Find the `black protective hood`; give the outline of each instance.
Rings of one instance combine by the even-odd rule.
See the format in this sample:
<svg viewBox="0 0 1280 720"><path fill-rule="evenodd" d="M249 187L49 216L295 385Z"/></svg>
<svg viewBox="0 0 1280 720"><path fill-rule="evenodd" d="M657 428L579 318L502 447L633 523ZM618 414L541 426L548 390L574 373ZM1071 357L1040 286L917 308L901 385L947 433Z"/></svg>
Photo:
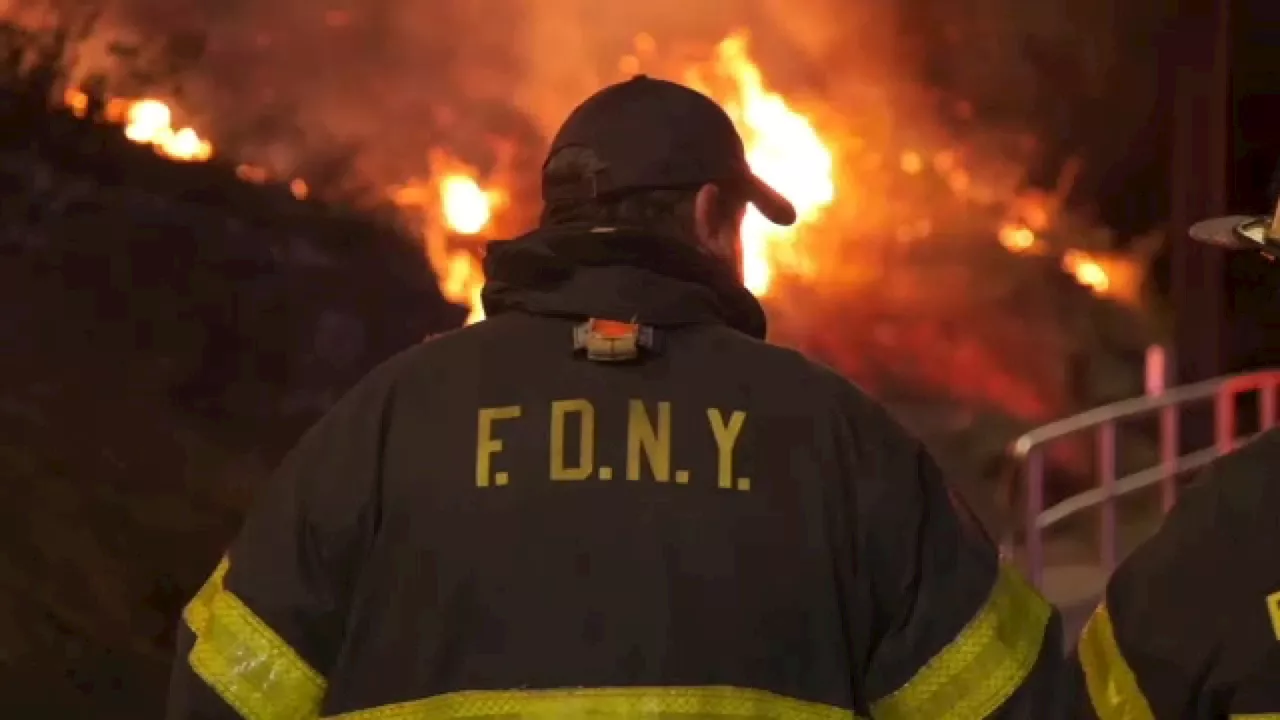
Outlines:
<svg viewBox="0 0 1280 720"><path fill-rule="evenodd" d="M635 322L656 327L721 323L762 340L766 334L766 319L762 308L729 267L679 240L621 228L570 226L536 230L513 240L491 243L483 265L487 280L481 298L488 317L514 310L535 314L575 318L598 318Z"/></svg>

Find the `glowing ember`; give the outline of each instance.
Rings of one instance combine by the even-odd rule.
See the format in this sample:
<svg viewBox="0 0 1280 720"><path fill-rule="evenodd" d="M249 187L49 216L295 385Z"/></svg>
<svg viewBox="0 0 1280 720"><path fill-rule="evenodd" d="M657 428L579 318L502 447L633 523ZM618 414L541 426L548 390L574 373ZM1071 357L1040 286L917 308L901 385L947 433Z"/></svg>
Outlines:
<svg viewBox="0 0 1280 720"><path fill-rule="evenodd" d="M743 273L746 286L759 297L770 291L777 263L800 258L795 246L799 232L819 219L836 198L832 152L807 117L790 107L785 98L766 87L761 71L748 54L746 34L737 33L718 44L711 73L721 82L709 82L699 69L690 70L685 79L686 83L705 92L723 105L743 136L749 162L754 172L793 202L797 211L797 223L790 227L776 227L753 209L748 212L742 228ZM728 89L719 94L713 85L723 85Z"/></svg>
<svg viewBox="0 0 1280 720"><path fill-rule="evenodd" d="M1002 226L998 234L999 243L1012 252L1023 252L1033 249L1037 244L1037 238L1034 232L1024 225L1015 223Z"/></svg>
<svg viewBox="0 0 1280 720"><path fill-rule="evenodd" d="M451 174L440 181L440 200L446 224L455 232L464 235L475 235L481 232L489 222L491 217L491 199L480 187L474 178L459 174Z"/></svg>
<svg viewBox="0 0 1280 720"><path fill-rule="evenodd" d="M1088 253L1077 249L1069 249L1061 254L1061 268L1078 283L1098 295L1126 302L1138 302L1141 280L1141 269L1133 258ZM1044 243L1033 230L1021 223L1006 223L999 229L998 238L1002 246L1014 253L1044 252ZM1042 224L1049 225L1047 220Z"/></svg>
<svg viewBox="0 0 1280 720"><path fill-rule="evenodd" d="M175 129L172 125L172 112L165 102L153 99L144 99L131 104L126 115L125 135L134 142L153 146L159 152L173 159L187 161L200 161L212 157L212 145L189 127Z"/></svg>
<svg viewBox="0 0 1280 720"><path fill-rule="evenodd" d="M164 102L153 98L136 100L112 99L106 106L106 117L108 121L124 125L124 134L129 140L142 145L149 145L162 155L178 161L205 161L213 156L213 146L190 127L173 128L172 109ZM84 92L73 88L64 93L63 102L77 117L82 117L88 112L89 98Z"/></svg>
<svg viewBox="0 0 1280 720"><path fill-rule="evenodd" d="M1068 272L1081 284L1103 294L1110 290L1111 284L1106 272L1100 264L1081 251L1069 250L1063 255L1063 267Z"/></svg>

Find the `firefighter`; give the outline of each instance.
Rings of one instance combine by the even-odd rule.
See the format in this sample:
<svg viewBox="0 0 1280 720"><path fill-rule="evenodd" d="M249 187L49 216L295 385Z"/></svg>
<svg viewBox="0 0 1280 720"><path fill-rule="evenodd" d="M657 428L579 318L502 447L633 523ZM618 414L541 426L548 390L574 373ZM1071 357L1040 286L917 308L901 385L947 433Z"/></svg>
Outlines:
<svg viewBox="0 0 1280 720"><path fill-rule="evenodd" d="M1105 720L1257 718L1280 718L1280 515L1280 487L1275 472L1280 466L1280 430L1272 430L1212 463L1180 499L1156 535L1138 549L1116 570L1079 640L1073 665L1079 695L1085 699L1083 716ZM1273 257L1280 255L1280 215L1220 218L1199 223L1190 230L1192 238L1225 246L1253 248ZM1280 183L1273 183L1272 208L1280 192Z"/></svg>
<svg viewBox="0 0 1280 720"><path fill-rule="evenodd" d="M766 315L740 279L739 230L748 204L776 225L795 222L793 206L749 171L742 141L726 113L707 97L674 83L641 77L601 90L574 111L556 136L542 173L544 208L537 230L491 247L485 261L485 322L427 340L376 369L307 433L255 505L221 563L184 612L167 717L272 719L583 718L920 718L1049 718L1065 664L1058 616L1017 574L1002 567L992 542L957 508L933 459L886 412L846 380L791 351L765 344Z"/></svg>

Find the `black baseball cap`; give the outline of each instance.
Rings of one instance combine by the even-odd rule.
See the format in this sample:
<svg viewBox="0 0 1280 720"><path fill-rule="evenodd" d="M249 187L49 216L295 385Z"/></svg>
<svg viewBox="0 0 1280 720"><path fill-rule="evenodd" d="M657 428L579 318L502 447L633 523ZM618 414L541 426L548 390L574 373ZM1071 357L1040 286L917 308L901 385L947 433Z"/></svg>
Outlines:
<svg viewBox="0 0 1280 720"><path fill-rule="evenodd" d="M548 187L544 176L542 191L544 201L602 198L631 191L691 187L714 183L739 193L774 224L788 226L796 222L795 206L751 171L746 159L744 143L729 116L714 100L692 89L675 83L641 75L598 91L573 110L553 140L548 160L569 146L590 149L599 162L593 181L586 187Z"/></svg>
<svg viewBox="0 0 1280 720"><path fill-rule="evenodd" d="M1243 215L1234 215L1211 218L1194 224L1189 231L1191 239L1233 249L1249 249L1258 251L1273 258L1280 258L1280 165L1276 166L1268 191L1268 209L1271 214Z"/></svg>

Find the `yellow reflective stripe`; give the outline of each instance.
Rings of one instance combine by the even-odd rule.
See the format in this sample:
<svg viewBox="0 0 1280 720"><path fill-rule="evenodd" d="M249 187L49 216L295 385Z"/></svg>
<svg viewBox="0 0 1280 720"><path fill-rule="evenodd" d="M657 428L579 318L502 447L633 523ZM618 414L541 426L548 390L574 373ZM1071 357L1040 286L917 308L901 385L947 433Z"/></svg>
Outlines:
<svg viewBox="0 0 1280 720"><path fill-rule="evenodd" d="M455 692L423 699L341 714L325 720L445 720L499 718L506 720L572 720L579 717L597 720L657 720L666 718L685 720L853 720L852 711L823 704L799 700L760 690L723 686L709 687L624 687Z"/></svg>
<svg viewBox="0 0 1280 720"><path fill-rule="evenodd" d="M950 644L934 656L901 688L871 705L871 715L877 720L908 720L919 718L934 720L967 720L989 716L1008 700L1027 678L1038 659L1052 609L1014 570L1002 567L985 604Z"/></svg>
<svg viewBox="0 0 1280 720"><path fill-rule="evenodd" d="M1228 716L1228 720L1280 720L1280 713L1264 713L1260 714L1232 714Z"/></svg>
<svg viewBox="0 0 1280 720"><path fill-rule="evenodd" d="M1078 645L1078 657L1085 679L1090 701L1099 720L1154 720L1154 715L1115 639L1113 627L1108 608L1104 601L1094 611L1082 632Z"/></svg>
<svg viewBox="0 0 1280 720"><path fill-rule="evenodd" d="M187 659L194 672L246 720L314 720L319 717L319 710L326 688L326 681L238 598L224 587L223 580L229 567L229 561L224 557L208 580L184 610L183 617L197 639Z"/></svg>
<svg viewBox="0 0 1280 720"><path fill-rule="evenodd" d="M1273 631L1277 640L1280 640L1280 590L1269 595L1266 599L1266 604Z"/></svg>

